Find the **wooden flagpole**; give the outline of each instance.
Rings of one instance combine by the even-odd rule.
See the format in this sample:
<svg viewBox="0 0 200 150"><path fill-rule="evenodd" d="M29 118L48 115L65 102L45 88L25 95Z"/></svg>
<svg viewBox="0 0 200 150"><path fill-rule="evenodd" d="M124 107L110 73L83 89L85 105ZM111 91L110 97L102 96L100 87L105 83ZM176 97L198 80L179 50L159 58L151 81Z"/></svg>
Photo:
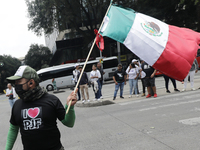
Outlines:
<svg viewBox="0 0 200 150"><path fill-rule="evenodd" d="M74 93L75 92L78 86L83 73L89 58L94 47L96 40L96 36L95 38L92 45L87 57L85 62L81 73L78 80L76 85L74 89ZM108 13L112 4L112 0L111 0L110 4L107 10L105 15L100 27L98 31L98 33L99 33L102 27L105 20L105 16L107 16ZM67 115L69 111L69 109L71 106L71 104L72 100L70 100L66 113Z"/></svg>

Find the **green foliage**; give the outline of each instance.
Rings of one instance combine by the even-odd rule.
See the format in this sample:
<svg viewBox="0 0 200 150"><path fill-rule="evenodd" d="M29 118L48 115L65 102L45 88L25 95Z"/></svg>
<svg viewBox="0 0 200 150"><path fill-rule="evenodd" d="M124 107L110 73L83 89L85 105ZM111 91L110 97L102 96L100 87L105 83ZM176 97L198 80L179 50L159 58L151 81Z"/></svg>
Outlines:
<svg viewBox="0 0 200 150"><path fill-rule="evenodd" d="M28 26L29 30L34 31L37 35L41 35L42 33L49 34L53 32L56 27L60 31L64 30L68 28L74 31L69 34L70 38L77 37L77 34L85 37L84 39L87 44L94 38L94 29L99 27L99 25L102 21L106 11L110 3L110 0L47 0L25 0L28 7L28 11L30 22ZM156 18L161 20L169 24L174 25L181 27L185 27L200 31L200 4L199 0L113 0L113 3L121 5L124 7L128 7L140 12ZM85 27L85 29L79 27L81 26Z"/></svg>
<svg viewBox="0 0 200 150"><path fill-rule="evenodd" d="M200 0L189 0L195 4L193 5L197 5L199 1ZM188 0L181 0L180 3L183 4Z"/></svg>
<svg viewBox="0 0 200 150"><path fill-rule="evenodd" d="M38 70L44 67L48 67L52 57L52 55L49 49L50 48L44 47L46 46L36 44L32 44L30 47L30 48L26 56L25 57L25 64L28 65L36 70Z"/></svg>
<svg viewBox="0 0 200 150"><path fill-rule="evenodd" d="M26 0L26 3L28 7L28 12L30 20L30 24L28 26L29 30L30 30L34 31L37 35L41 35L44 30L44 34L48 34L52 33L54 28L56 28L60 31L67 29L68 27L73 30L77 31L80 34L84 36L90 37L91 35L94 36L94 28L97 28L97 26L102 20L109 4L110 3L109 1L101 0ZM79 27L82 26L86 27L87 31L87 32Z"/></svg>
<svg viewBox="0 0 200 150"><path fill-rule="evenodd" d="M200 31L200 19L199 21L200 15L199 4L199 0L166 0L153 0L155 1L149 0L137 0L134 6L134 9L139 12L143 13L161 20L169 24L181 27L186 27L195 30Z"/></svg>
<svg viewBox="0 0 200 150"><path fill-rule="evenodd" d="M15 74L15 73L21 64L21 62L16 58L6 55L0 55L0 62L4 64L0 66L0 92L2 92L5 88L6 90L7 82L6 78Z"/></svg>

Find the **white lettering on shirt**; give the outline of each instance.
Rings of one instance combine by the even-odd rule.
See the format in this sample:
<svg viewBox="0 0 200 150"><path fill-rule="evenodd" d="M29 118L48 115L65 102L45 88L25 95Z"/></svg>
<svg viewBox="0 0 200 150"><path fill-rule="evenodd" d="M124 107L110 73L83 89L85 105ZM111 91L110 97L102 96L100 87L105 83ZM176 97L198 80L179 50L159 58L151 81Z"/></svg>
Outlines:
<svg viewBox="0 0 200 150"><path fill-rule="evenodd" d="M40 127L42 123L42 119L40 117L41 108L37 107L33 108L25 109L22 110L22 115L24 130L28 130L39 129L39 127Z"/></svg>

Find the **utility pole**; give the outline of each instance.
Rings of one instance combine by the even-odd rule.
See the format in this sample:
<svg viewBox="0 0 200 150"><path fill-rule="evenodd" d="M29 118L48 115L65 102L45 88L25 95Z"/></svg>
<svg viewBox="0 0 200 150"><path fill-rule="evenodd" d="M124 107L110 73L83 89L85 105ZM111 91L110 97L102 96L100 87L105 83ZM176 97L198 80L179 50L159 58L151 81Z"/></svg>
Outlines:
<svg viewBox="0 0 200 150"><path fill-rule="evenodd" d="M121 51L120 48L120 42L117 42L117 46L118 54L118 62L121 63L120 52Z"/></svg>
<svg viewBox="0 0 200 150"><path fill-rule="evenodd" d="M102 55L102 51L100 51L100 58L101 62L100 60L101 66L102 70L103 68L103 60L102 62L103 58Z"/></svg>

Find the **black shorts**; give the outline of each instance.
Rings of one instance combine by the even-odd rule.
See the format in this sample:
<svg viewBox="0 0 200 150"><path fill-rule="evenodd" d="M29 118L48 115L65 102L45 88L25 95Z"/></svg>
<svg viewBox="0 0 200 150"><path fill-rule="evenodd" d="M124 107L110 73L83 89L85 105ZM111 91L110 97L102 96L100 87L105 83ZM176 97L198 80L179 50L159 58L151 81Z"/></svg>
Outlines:
<svg viewBox="0 0 200 150"><path fill-rule="evenodd" d="M151 87L149 86L154 87L155 85L155 77L151 78L144 78L145 87Z"/></svg>

